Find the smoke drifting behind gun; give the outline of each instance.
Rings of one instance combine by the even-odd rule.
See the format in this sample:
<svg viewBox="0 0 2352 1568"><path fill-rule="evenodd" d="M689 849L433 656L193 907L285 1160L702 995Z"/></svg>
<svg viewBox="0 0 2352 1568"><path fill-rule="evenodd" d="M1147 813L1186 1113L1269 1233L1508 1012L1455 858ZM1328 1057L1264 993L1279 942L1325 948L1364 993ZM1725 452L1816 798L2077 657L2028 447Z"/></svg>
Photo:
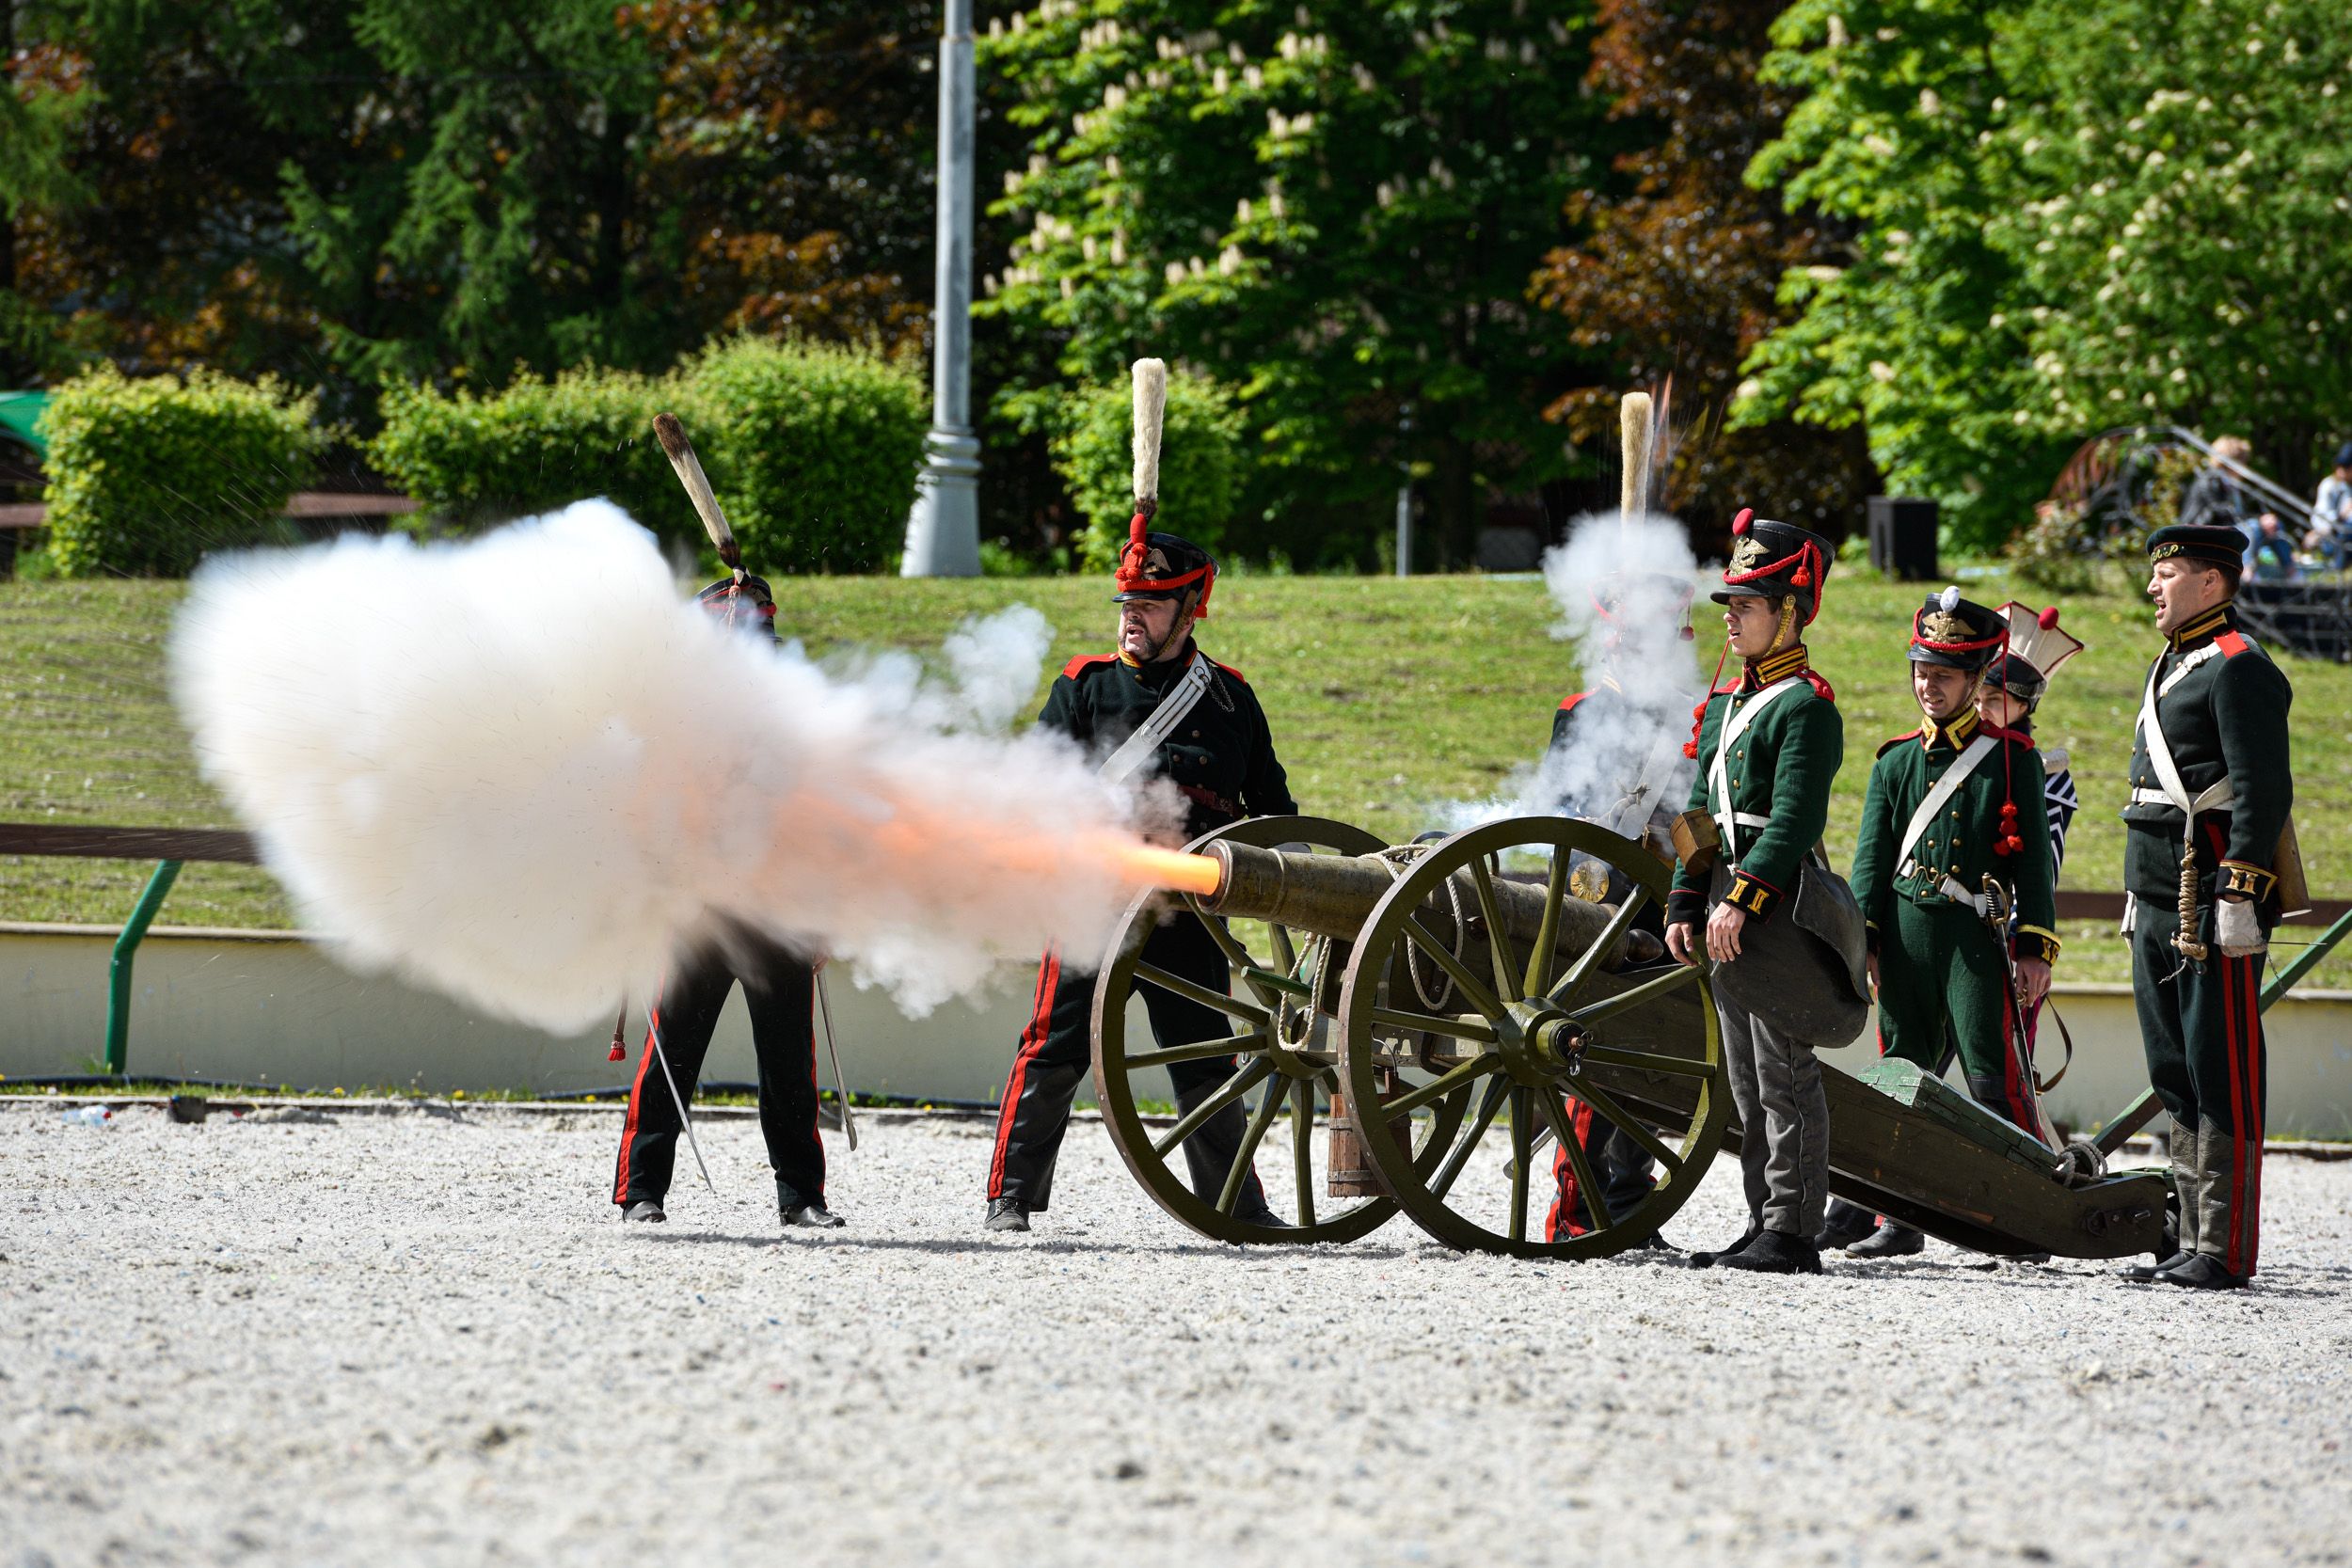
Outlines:
<svg viewBox="0 0 2352 1568"><path fill-rule="evenodd" d="M306 550L230 556L199 573L172 637L173 690L205 770L257 835L301 912L356 968L394 971L492 1010L558 1031L583 1027L628 992L649 996L673 955L738 923L843 959L915 1012L982 987L1002 960L1030 959L1048 943L1091 955L1137 887L1203 879L1202 862L1146 846L1147 817L1174 818L1173 802L1103 784L1076 747L1050 732L997 733L1034 695L1050 632L1036 611L1020 608L960 629L947 642L948 681L929 678L909 656L883 656L845 673L732 632L685 603L651 537L607 502L587 502L460 546L351 538Z"/></svg>

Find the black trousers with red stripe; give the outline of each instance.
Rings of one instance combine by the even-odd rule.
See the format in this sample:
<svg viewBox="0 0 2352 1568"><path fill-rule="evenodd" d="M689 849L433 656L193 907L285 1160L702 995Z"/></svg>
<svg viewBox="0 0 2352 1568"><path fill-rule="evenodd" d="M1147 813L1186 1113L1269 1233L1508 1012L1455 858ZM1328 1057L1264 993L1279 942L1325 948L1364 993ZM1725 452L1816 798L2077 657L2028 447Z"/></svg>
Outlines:
<svg viewBox="0 0 2352 1568"><path fill-rule="evenodd" d="M761 1128L783 1207L793 1208L824 1201L825 1159L818 1126L818 1091L815 1073L814 969L804 958L755 933L738 932L679 964L666 976L652 1015L676 1091L691 1100L718 1018L738 979L743 984L756 1059ZM683 1125L649 1031L639 1059L617 1163L612 1200L618 1205L664 1200L673 1180L675 1148Z"/></svg>
<svg viewBox="0 0 2352 1568"><path fill-rule="evenodd" d="M1048 1207L1055 1167L1078 1087L1090 1069L1094 972L1066 967L1057 952L1048 952L1041 962L1031 1020L1024 1031L1003 1097L988 1190L989 1198L1012 1198L1032 1211ZM1181 911L1157 927L1143 944L1142 960L1218 992L1229 992L1230 975L1225 956L1198 916ZM1236 1032L1223 1013L1152 986L1137 987L1162 1048L1212 1039ZM1168 1069L1180 1101L1193 1101L1228 1079L1235 1069L1232 1057L1175 1065Z"/></svg>
<svg viewBox="0 0 2352 1568"><path fill-rule="evenodd" d="M2144 896L2137 897L2132 938L2137 1007L2152 1087L2181 1127L2199 1130L2208 1148L2216 1128L2223 1134L2226 1166L2222 1175L2230 1213L2217 1235L2200 1234L2197 1248L2242 1277L2254 1274L2258 1252L2261 1179L2266 1108L2266 1054L2259 1003L2263 955L2228 959L2215 947L2202 964L2185 965L2173 943L2179 919L2173 908ZM2210 903L2201 934L2213 941Z"/></svg>

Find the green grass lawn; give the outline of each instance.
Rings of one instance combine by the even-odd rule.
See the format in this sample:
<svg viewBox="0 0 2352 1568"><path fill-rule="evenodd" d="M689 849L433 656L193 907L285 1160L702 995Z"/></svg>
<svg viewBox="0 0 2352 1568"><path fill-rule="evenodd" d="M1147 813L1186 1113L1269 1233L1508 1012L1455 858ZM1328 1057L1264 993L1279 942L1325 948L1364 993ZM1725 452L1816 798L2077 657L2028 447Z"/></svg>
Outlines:
<svg viewBox="0 0 2352 1568"><path fill-rule="evenodd" d="M1221 584L1202 644L1246 673L1263 700L1301 808L1400 839L1432 824L1437 802L1486 796L1542 750L1558 699L1580 685L1571 646L1550 640L1551 606L1534 580L1454 576L1413 579L1234 577ZM199 777L165 692L161 649L182 585L163 582L0 583L0 820L226 826L230 816ZM2041 717L2041 740L2071 750L2084 805L2071 842L2064 885L2090 889L2119 886L2122 832L2119 819L2133 718L2154 638L2144 608L2118 581L2066 601L2066 625L2091 646L2060 675ZM1038 607L1057 629L1053 662L1107 647L1112 615L1104 580L1056 578L938 581L833 578L781 580L781 624L820 654L861 643L931 651L961 618L1024 602ZM1886 583L1851 568L1838 572L1812 640L1819 670L1836 686L1850 741L1829 831L1833 857L1847 857L1875 744L1915 724L1902 657L1918 586ZM2343 716L2352 711L2352 668L2287 660L2296 695L2296 816L2314 894L2352 895L2352 751ZM129 863L0 858L0 919L119 922L151 868ZM250 868L189 866L163 916L168 924L283 927L292 916L268 877ZM2063 978L2126 979L2122 944L2098 928L2070 930ZM2307 984L2352 986L2352 952L2330 959ZM1996 576L1966 583L1970 596L1994 605L2010 596L2010 583ZM1700 642L1712 664L1712 623L1703 615Z"/></svg>

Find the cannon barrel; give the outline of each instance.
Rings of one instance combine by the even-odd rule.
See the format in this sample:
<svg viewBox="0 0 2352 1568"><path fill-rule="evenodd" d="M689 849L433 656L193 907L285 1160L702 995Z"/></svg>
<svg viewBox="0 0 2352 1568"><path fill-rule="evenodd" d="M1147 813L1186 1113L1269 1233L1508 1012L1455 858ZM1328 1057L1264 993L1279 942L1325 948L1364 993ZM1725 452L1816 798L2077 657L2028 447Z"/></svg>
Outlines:
<svg viewBox="0 0 2352 1568"><path fill-rule="evenodd" d="M1233 918L1264 920L1342 941L1354 940L1403 869L1379 856L1324 855L1263 848L1220 839L1200 851L1219 862L1220 875L1216 894L1200 900L1205 912ZM1523 949L1540 936L1546 901L1543 882L1497 876L1492 888L1505 935ZM1456 907L1475 929L1482 919L1477 885L1470 869L1453 875L1448 896L1432 896L1420 911L1422 922L1439 941L1453 941ZM1616 906L1565 898L1555 926L1557 952L1571 957L1581 954L1599 937L1616 911ZM1629 931L1603 962L1606 969L1656 960L1663 949L1647 932Z"/></svg>

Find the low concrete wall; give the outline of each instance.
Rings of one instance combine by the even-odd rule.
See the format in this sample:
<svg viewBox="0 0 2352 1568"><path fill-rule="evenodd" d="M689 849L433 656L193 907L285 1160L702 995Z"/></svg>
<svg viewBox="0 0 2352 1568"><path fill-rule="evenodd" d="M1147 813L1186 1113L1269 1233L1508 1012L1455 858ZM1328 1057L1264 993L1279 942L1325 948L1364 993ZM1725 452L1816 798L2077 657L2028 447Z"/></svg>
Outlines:
<svg viewBox="0 0 2352 1568"><path fill-rule="evenodd" d="M632 1019L630 1063L609 1063L610 1020L570 1038L501 1020L395 978L352 974L312 943L292 935L156 927L137 952L129 1055L132 1073L322 1087L417 1085L428 1090L515 1088L555 1094L625 1083L644 1028L642 1013ZM846 1075L856 1092L972 1101L995 1099L1032 1005L1031 975L1009 974L1003 992L979 1007L951 1003L921 1022L908 1021L881 992L862 991L841 974L829 987ZM12 1077L79 1073L103 1053L112 930L99 927L0 925L0 1072ZM747 1082L755 1076L747 1016L739 989L720 1020L703 1077ZM819 1077L830 1088L833 1075L819 1049Z"/></svg>
<svg viewBox="0 0 2352 1568"><path fill-rule="evenodd" d="M428 1090L519 1088L549 1094L615 1085L628 1069L606 1060L609 1023L566 1039L498 1020L391 978L354 976L298 936L163 928L151 932L137 958L130 1056L133 1072L326 1087L415 1084ZM848 1075L855 1091L961 1101L994 1101L1031 1006L1030 973L1008 972L1001 991L982 1006L948 1005L923 1021L908 1021L883 996L838 979L831 992ZM107 967L114 933L103 927L0 926L0 1072L12 1077L78 1073L103 1053ZM2352 1138L2352 991L2292 992L2269 1012L2271 1130L2279 1136ZM2050 1098L2054 1117L2074 1126L2101 1123L2133 1101L2147 1084L2129 987L2061 986L2056 999L2076 1043L2075 1062ZM705 1077L746 1081L755 1073L739 991L722 1017ZM1824 1058L1851 1072L1870 1060L1868 1037ZM2045 1019L2042 1069L2054 1069L2062 1048ZM832 1083L820 1052L819 1077Z"/></svg>

